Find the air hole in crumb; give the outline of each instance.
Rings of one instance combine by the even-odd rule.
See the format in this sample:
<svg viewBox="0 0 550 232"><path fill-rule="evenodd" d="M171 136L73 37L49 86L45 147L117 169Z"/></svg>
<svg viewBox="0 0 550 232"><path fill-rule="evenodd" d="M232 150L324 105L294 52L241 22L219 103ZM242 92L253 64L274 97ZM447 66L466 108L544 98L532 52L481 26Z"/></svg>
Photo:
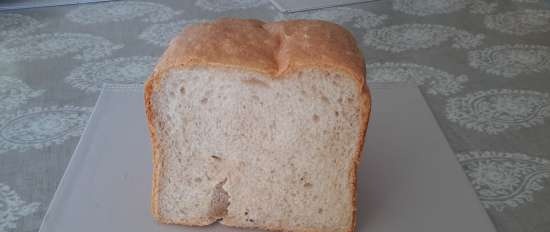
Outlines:
<svg viewBox="0 0 550 232"><path fill-rule="evenodd" d="M326 103L330 103L328 98L326 96L322 95L321 98L322 101Z"/></svg>
<svg viewBox="0 0 550 232"><path fill-rule="evenodd" d="M198 177L193 180L198 183L199 183L203 180L202 179Z"/></svg>
<svg viewBox="0 0 550 232"><path fill-rule="evenodd" d="M228 211L228 207L230 204L230 197L227 192L223 189L223 186L227 180L228 179L226 179L221 182L220 182L216 185L211 197L210 208L208 214L209 217L217 219L223 218L227 213Z"/></svg>
<svg viewBox="0 0 550 232"><path fill-rule="evenodd" d="M353 102L353 98L349 98L346 100L350 103L352 103Z"/></svg>
<svg viewBox="0 0 550 232"><path fill-rule="evenodd" d="M215 155L211 155L211 159L212 158L216 160L221 160L221 158L220 157Z"/></svg>
<svg viewBox="0 0 550 232"><path fill-rule="evenodd" d="M261 99L256 95L252 95L252 99L259 101Z"/></svg>
<svg viewBox="0 0 550 232"><path fill-rule="evenodd" d="M307 188L313 187L312 186L312 184L308 182L306 182L306 184L305 182L303 186Z"/></svg>
<svg viewBox="0 0 550 232"><path fill-rule="evenodd" d="M248 215L248 212L244 212L244 215Z"/></svg>
<svg viewBox="0 0 550 232"><path fill-rule="evenodd" d="M319 120L320 120L318 115L314 114L312 118L314 122L319 122Z"/></svg>
<svg viewBox="0 0 550 232"><path fill-rule="evenodd" d="M300 180L303 181L304 179L304 177L301 177Z"/></svg>
<svg viewBox="0 0 550 232"><path fill-rule="evenodd" d="M339 116L339 112L337 111L335 111L335 116Z"/></svg>
<svg viewBox="0 0 550 232"><path fill-rule="evenodd" d="M179 92L182 94L185 94L185 90L184 86L182 86L179 88Z"/></svg>
<svg viewBox="0 0 550 232"><path fill-rule="evenodd" d="M200 102L203 104L206 104L208 102L208 98L203 98L203 100L202 98Z"/></svg>
<svg viewBox="0 0 550 232"><path fill-rule="evenodd" d="M318 211L319 214L322 214L323 210L322 208L319 208Z"/></svg>
<svg viewBox="0 0 550 232"><path fill-rule="evenodd" d="M338 103L342 103L343 101L343 99L341 98L339 98L337 99Z"/></svg>

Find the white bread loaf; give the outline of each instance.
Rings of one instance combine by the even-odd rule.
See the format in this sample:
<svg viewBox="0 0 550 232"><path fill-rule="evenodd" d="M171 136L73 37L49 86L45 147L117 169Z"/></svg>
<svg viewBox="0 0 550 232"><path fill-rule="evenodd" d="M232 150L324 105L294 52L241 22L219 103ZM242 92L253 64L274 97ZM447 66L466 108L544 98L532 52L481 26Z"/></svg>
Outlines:
<svg viewBox="0 0 550 232"><path fill-rule="evenodd" d="M171 42L145 86L145 105L153 147L153 176L152 213L159 222L196 226L207 225L217 221L228 226L288 231L349 232L354 231L356 220L356 175L370 111L370 96L364 79L365 71L364 60L351 34L340 26L328 22L312 20L298 20L267 23L255 20L224 19L188 27Z"/></svg>

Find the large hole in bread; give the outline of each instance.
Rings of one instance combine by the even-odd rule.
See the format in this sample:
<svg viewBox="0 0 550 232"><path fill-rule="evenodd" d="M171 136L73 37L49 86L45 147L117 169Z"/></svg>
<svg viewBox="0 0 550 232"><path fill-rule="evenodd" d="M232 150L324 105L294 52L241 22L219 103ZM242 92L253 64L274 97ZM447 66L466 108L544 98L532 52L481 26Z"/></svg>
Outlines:
<svg viewBox="0 0 550 232"><path fill-rule="evenodd" d="M223 186L227 180L226 178L225 180L221 182L216 185L212 194L208 216L216 220L221 220L226 215L228 210L228 206L230 205L230 197L228 193L223 189Z"/></svg>

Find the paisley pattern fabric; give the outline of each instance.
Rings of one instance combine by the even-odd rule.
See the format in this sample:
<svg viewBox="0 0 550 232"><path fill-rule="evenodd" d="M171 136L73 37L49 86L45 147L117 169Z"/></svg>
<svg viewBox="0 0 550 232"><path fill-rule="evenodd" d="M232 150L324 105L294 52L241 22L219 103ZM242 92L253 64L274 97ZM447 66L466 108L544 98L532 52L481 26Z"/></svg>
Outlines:
<svg viewBox="0 0 550 232"><path fill-rule="evenodd" d="M512 0L513 2L526 3L536 3L542 1L540 0Z"/></svg>
<svg viewBox="0 0 550 232"><path fill-rule="evenodd" d="M469 52L468 57L469 63L472 67L483 70L488 73L510 78L520 75L524 75L543 72L550 71L550 47L537 45L531 45L517 44L515 45L501 45L473 51Z"/></svg>
<svg viewBox="0 0 550 232"><path fill-rule="evenodd" d="M423 1L407 0L393 0L392 2L394 10L400 11L408 14L422 16L437 14L442 14L454 12L466 8L466 0L459 0L437 1L433 1L427 0Z"/></svg>
<svg viewBox="0 0 550 232"><path fill-rule="evenodd" d="M0 13L0 42L4 38L23 35L34 31L45 26L37 20L29 16L24 15L20 14L6 13Z"/></svg>
<svg viewBox="0 0 550 232"><path fill-rule="evenodd" d="M280 16L280 19L314 19L330 21L339 24L346 24L351 23L353 27L360 28L372 28L381 25L388 17L385 15L377 15L373 13L361 9L357 9L345 7L336 7L327 9L294 13L283 15Z"/></svg>
<svg viewBox="0 0 550 232"><path fill-rule="evenodd" d="M450 121L455 122L466 128L490 134L496 134L501 133L507 130L532 127L537 125L544 124L545 118L550 116L550 98L548 93L543 93L527 90L494 89L486 91L480 91L461 97L450 98L447 104L447 116Z"/></svg>
<svg viewBox="0 0 550 232"><path fill-rule="evenodd" d="M501 211L506 208L524 207L524 205L535 201L533 194L544 189L544 181L550 177L550 163L548 160L519 153L509 153L489 151L482 152L474 151L475 152L461 153L457 155L460 162L464 169L466 174L471 181L484 207L490 209Z"/></svg>
<svg viewBox="0 0 550 232"><path fill-rule="evenodd" d="M168 7L163 5L151 2L127 1L115 1L99 4L85 4L69 12L66 16L67 19L74 22L82 24L88 24L103 23L123 21L135 19L138 19L144 22L159 22L169 20L175 16L182 13L175 11Z"/></svg>
<svg viewBox="0 0 550 232"><path fill-rule="evenodd" d="M97 3L23 10L0 11L0 232L34 232L38 230L52 196L90 115L103 84L136 84L145 81L172 38L190 24L222 17L256 18L267 20L300 19L321 19L339 24L351 31L365 57L367 83L411 82L418 86L483 205L493 220L498 232L550 232L550 181L548 167L550 156L550 29L549 0L400 0L376 1L291 13L281 13L267 0L122 0Z"/></svg>
<svg viewBox="0 0 550 232"><path fill-rule="evenodd" d="M498 1L487 2L486 0L470 0L469 2L470 10L469 8L470 13L477 14L487 14L492 13L495 11L498 6Z"/></svg>
<svg viewBox="0 0 550 232"><path fill-rule="evenodd" d="M408 14L420 16L425 16L437 14L446 14L455 12L463 9L469 6L469 12L476 14L485 14L493 12L498 5L496 2L489 3L482 0L393 0L392 3L393 9Z"/></svg>
<svg viewBox="0 0 550 232"><path fill-rule="evenodd" d="M183 30L188 24L198 23L203 20L180 20L172 22L155 24L154 24L145 29L138 37L148 43L163 47L167 46L170 40Z"/></svg>
<svg viewBox="0 0 550 232"><path fill-rule="evenodd" d="M439 25L425 24L404 24L402 25L396 25L374 30L371 31L364 36L364 41L366 45L380 49L393 52L399 52L429 48L440 45L450 40L452 41L451 46L454 48L460 48L467 49L479 46L484 37L481 33L477 35L451 27Z"/></svg>
<svg viewBox="0 0 550 232"><path fill-rule="evenodd" d="M368 81L373 83L376 82L412 82L421 85L425 84L429 86L426 90L427 93L435 95L450 95L459 92L463 89L463 83L469 79L465 75L455 76L446 72L431 67L409 63L375 63L366 65L369 69L368 74Z"/></svg>
<svg viewBox="0 0 550 232"><path fill-rule="evenodd" d="M541 32L545 32L550 31L550 10L542 10L524 9L522 10L500 13L499 14L486 16L484 22L487 27L491 29L499 31L505 33L517 35L526 35L532 33Z"/></svg>
<svg viewBox="0 0 550 232"><path fill-rule="evenodd" d="M5 112L14 109L23 104L27 103L29 99L40 96L44 93L44 90L35 90L31 88L21 80L6 76L0 76L0 112Z"/></svg>
<svg viewBox="0 0 550 232"><path fill-rule="evenodd" d="M158 58L150 57L126 57L124 58L108 59L108 60L97 62L86 63L72 71L70 75L64 79L65 81L75 87L90 92L96 92L101 90L103 84L136 84L143 83L151 73Z"/></svg>
<svg viewBox="0 0 550 232"><path fill-rule="evenodd" d="M91 112L91 108L83 107L68 106L60 107L55 106L43 108L39 107L11 114L3 115L0 118L0 154L13 150L23 152L31 148L39 149L54 144L60 144L69 138L79 136L83 130Z"/></svg>
<svg viewBox="0 0 550 232"><path fill-rule="evenodd" d="M18 220L22 217L26 216L35 212L40 205L41 204L36 202L28 203L22 200L18 194L14 191L7 185L0 183L0 232L8 231L12 229L16 228L16 224Z"/></svg>
<svg viewBox="0 0 550 232"><path fill-rule="evenodd" d="M108 56L115 50L122 48L124 45L116 45L109 41L101 37L87 34L73 33L55 33L53 34L40 34L19 38L19 37L8 39L4 41L0 41L0 62L9 62L28 61L38 59L44 59L55 58L71 54L74 59L85 60L91 60L101 58Z"/></svg>
<svg viewBox="0 0 550 232"><path fill-rule="evenodd" d="M218 12L233 10L238 10L247 9L251 8L258 7L267 3L267 0L197 0L195 5L203 9Z"/></svg>

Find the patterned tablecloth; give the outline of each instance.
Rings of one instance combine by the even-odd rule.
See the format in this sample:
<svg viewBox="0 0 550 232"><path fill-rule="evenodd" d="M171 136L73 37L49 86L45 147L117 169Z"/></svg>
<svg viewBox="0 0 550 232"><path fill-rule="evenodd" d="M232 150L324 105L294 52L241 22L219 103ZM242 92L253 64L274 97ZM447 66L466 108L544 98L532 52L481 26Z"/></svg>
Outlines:
<svg viewBox="0 0 550 232"><path fill-rule="evenodd" d="M314 18L334 21L345 26L352 31L365 54L370 82L386 82L407 81L417 83L463 168L498 230L504 232L550 232L550 1L540 0L385 0L336 8L282 15L267 0L205 0L189 1L165 0L161 1L127 1L0 12L0 231L37 231L54 192L82 132L103 83L140 83L146 78L171 37L187 24L224 16L255 18L270 20L290 18Z"/></svg>

